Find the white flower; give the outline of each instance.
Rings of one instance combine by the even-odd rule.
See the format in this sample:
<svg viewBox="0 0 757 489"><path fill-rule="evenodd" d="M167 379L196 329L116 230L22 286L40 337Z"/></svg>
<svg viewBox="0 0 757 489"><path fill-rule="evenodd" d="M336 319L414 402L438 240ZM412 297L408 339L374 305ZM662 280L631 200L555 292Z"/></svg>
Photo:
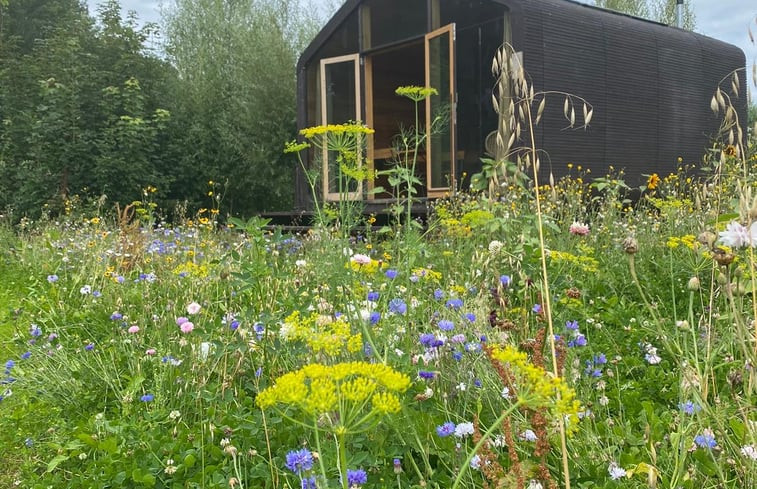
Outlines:
<svg viewBox="0 0 757 489"><path fill-rule="evenodd" d="M661 363L661 357L657 353L657 348L647 343L642 345L646 352L645 359L649 364L654 365Z"/></svg>
<svg viewBox="0 0 757 489"><path fill-rule="evenodd" d="M530 429L528 429L523 432L519 434L519 438L524 441L533 442L537 441L537 437L535 433Z"/></svg>
<svg viewBox="0 0 757 489"><path fill-rule="evenodd" d="M201 307L197 302L193 302L188 305L186 309L188 314L193 315L198 314L201 308Z"/></svg>
<svg viewBox="0 0 757 489"><path fill-rule="evenodd" d="M757 450L753 444L749 445L745 445L741 447L740 451L742 455L752 460L757 460Z"/></svg>
<svg viewBox="0 0 757 489"><path fill-rule="evenodd" d="M181 417L181 415L180 411L176 410L174 410L169 413L169 419L174 420L175 420Z"/></svg>
<svg viewBox="0 0 757 489"><path fill-rule="evenodd" d="M354 254L351 258L350 260L354 263L358 264L359 265L369 265L371 262L371 258L366 255L362 254Z"/></svg>
<svg viewBox="0 0 757 489"><path fill-rule="evenodd" d="M745 246L757 247L757 221L753 222L748 229L736 221L733 221L727 225L726 230L719 233L720 240L723 244L732 248L741 248Z"/></svg>
<svg viewBox="0 0 757 489"><path fill-rule="evenodd" d="M543 486L541 482L537 480L530 480L527 489L543 489Z"/></svg>
<svg viewBox="0 0 757 489"><path fill-rule="evenodd" d="M501 397L505 399L509 399L511 398L510 391L508 387L504 387L501 392Z"/></svg>
<svg viewBox="0 0 757 489"><path fill-rule="evenodd" d="M609 398L606 396L604 395L599 398L599 404L602 406L607 406L609 403Z"/></svg>
<svg viewBox="0 0 757 489"><path fill-rule="evenodd" d="M92 291L92 289L90 285L84 285L84 286L80 288L80 293L83 295L87 295L91 293Z"/></svg>
<svg viewBox="0 0 757 489"><path fill-rule="evenodd" d="M576 221L574 221L569 228L569 232L574 235L585 236L589 234L590 230L587 224Z"/></svg>
<svg viewBox="0 0 757 489"><path fill-rule="evenodd" d="M626 477L627 473L626 470L619 466L616 462L613 462L609 465L608 470L609 474L612 480L617 480L623 477Z"/></svg>
<svg viewBox="0 0 757 489"><path fill-rule="evenodd" d="M305 267L307 263L305 260L299 259L300 260L296 260L295 265L296 266L300 268Z"/></svg>
<svg viewBox="0 0 757 489"><path fill-rule="evenodd" d="M461 383L456 386L456 389L462 392L462 391L466 391L467 387L466 384L461 382Z"/></svg>
<svg viewBox="0 0 757 489"><path fill-rule="evenodd" d="M459 423L455 428L454 435L459 438L462 438L468 435L472 435L474 432L474 427L473 423L469 422Z"/></svg>
<svg viewBox="0 0 757 489"><path fill-rule="evenodd" d="M471 460L470 464L471 468L476 469L476 470L480 469L480 465L481 459L479 455L475 455Z"/></svg>
<svg viewBox="0 0 757 489"><path fill-rule="evenodd" d="M488 244L488 249L489 253L494 254L498 253L503 247L503 243L497 240L493 240Z"/></svg>

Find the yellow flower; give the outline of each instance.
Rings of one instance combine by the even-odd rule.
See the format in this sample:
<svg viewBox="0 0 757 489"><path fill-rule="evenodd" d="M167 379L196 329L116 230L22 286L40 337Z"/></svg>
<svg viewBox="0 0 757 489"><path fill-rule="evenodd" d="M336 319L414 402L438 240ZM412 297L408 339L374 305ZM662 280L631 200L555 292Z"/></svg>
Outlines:
<svg viewBox="0 0 757 489"><path fill-rule="evenodd" d="M438 95L438 91L434 88L429 87L413 86L401 86L396 89L395 92L397 95L406 97L416 102L423 100L433 95Z"/></svg>
<svg viewBox="0 0 757 489"><path fill-rule="evenodd" d="M649 190L653 190L657 188L661 180L658 174L657 173L653 173L648 177L647 184L647 189Z"/></svg>

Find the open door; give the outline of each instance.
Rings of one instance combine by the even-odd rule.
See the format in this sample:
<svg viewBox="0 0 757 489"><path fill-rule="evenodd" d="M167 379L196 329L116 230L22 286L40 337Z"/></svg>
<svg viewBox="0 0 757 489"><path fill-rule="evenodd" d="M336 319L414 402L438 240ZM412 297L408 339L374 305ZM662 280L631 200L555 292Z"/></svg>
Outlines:
<svg viewBox="0 0 757 489"><path fill-rule="evenodd" d="M321 105L321 124L325 126L331 124L343 124L352 121L361 122L360 77L359 54L353 54L338 57L322 59L320 63ZM362 182L345 179L342 174L336 159L336 153L327 149L328 144L324 144L322 156L322 165L323 195L325 200L333 201L345 197L352 200L356 200L362 197ZM358 165L363 163L358 160Z"/></svg>
<svg viewBox="0 0 757 489"><path fill-rule="evenodd" d="M455 24L452 23L425 35L425 51L426 87L435 88L439 94L426 98L426 126L429 136L426 147L426 163L427 195L432 198L448 194L455 186L455 104L456 100L455 79ZM442 118L443 123L433 122L438 118Z"/></svg>

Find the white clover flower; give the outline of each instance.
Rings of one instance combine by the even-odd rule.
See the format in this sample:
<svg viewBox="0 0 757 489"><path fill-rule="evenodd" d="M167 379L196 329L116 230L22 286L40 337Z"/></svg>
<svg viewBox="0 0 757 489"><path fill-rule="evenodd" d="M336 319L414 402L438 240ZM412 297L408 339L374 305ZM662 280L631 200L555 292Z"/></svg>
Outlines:
<svg viewBox="0 0 757 489"><path fill-rule="evenodd" d="M511 398L510 391L508 387L504 387L501 392L501 397L505 399L509 399Z"/></svg>
<svg viewBox="0 0 757 489"><path fill-rule="evenodd" d="M740 451L743 456L752 460L757 460L757 450L753 444L749 444L751 445L745 445L741 447Z"/></svg>
<svg viewBox="0 0 757 489"><path fill-rule="evenodd" d="M466 422L458 424L455 428L454 435L459 438L462 438L468 435L472 435L474 432L474 426L472 422Z"/></svg>
<svg viewBox="0 0 757 489"><path fill-rule="evenodd" d="M306 260L300 259L298 260L296 260L295 265L296 267L301 268L305 267L307 264Z"/></svg>
<svg viewBox="0 0 757 489"><path fill-rule="evenodd" d="M200 304L197 303L197 302L193 302L188 305L186 309L188 314L193 315L197 314L200 312L201 308Z"/></svg>
<svg viewBox="0 0 757 489"><path fill-rule="evenodd" d="M466 391L467 390L467 386L465 383L461 382L456 387L456 389L462 392Z"/></svg>
<svg viewBox="0 0 757 489"><path fill-rule="evenodd" d="M530 480L527 489L543 489L543 486L541 482L537 480Z"/></svg>
<svg viewBox="0 0 757 489"><path fill-rule="evenodd" d="M537 441L537 436L533 430L529 429L528 429L518 435L520 440L524 441L533 442Z"/></svg>
<svg viewBox="0 0 757 489"><path fill-rule="evenodd" d="M589 234L590 230L588 225L582 222L574 221L569 228L569 232L574 235L585 236Z"/></svg>
<svg viewBox="0 0 757 489"><path fill-rule="evenodd" d="M493 240L489 243L488 248L488 250L490 254L495 254L499 252L503 247L503 243L497 240Z"/></svg>
<svg viewBox="0 0 757 489"><path fill-rule="evenodd" d="M609 465L608 470L609 474L612 480L617 480L621 478L626 477L627 473L626 470L619 466L616 462L613 462Z"/></svg>

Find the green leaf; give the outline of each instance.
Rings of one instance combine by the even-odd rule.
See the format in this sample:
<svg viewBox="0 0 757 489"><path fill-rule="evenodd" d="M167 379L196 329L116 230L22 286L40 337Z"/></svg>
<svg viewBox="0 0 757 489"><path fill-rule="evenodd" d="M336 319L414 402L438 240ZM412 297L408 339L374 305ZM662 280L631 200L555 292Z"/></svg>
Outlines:
<svg viewBox="0 0 757 489"><path fill-rule="evenodd" d="M49 462L46 469L46 473L49 473L53 471L61 462L66 461L69 457L66 455L57 455Z"/></svg>

